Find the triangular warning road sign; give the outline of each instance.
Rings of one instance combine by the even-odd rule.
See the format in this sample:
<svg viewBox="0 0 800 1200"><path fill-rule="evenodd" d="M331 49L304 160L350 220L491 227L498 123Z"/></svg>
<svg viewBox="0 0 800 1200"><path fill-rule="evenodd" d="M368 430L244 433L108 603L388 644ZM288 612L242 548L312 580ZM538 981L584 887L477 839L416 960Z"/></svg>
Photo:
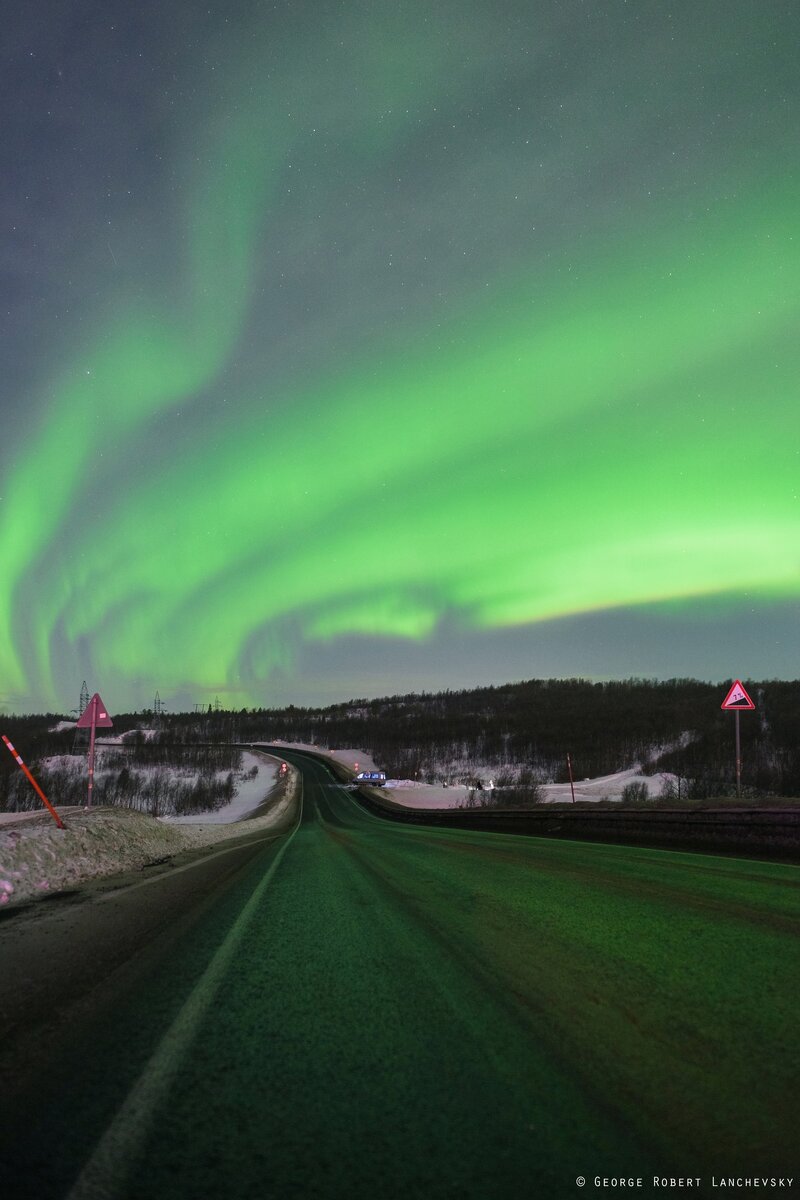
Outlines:
<svg viewBox="0 0 800 1200"><path fill-rule="evenodd" d="M722 710L755 710L755 705L748 694L740 681L736 680L730 689L726 697L721 706Z"/></svg>
<svg viewBox="0 0 800 1200"><path fill-rule="evenodd" d="M98 693L94 693L77 723L77 728L91 728L92 724L97 728L113 728L113 723Z"/></svg>

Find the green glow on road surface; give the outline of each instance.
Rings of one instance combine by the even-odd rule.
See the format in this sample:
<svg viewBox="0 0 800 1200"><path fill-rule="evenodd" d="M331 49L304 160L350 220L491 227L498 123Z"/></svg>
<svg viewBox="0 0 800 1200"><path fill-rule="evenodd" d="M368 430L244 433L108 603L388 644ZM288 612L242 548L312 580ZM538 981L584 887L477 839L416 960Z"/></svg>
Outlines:
<svg viewBox="0 0 800 1200"><path fill-rule="evenodd" d="M199 1130L210 1152L183 1156L188 1188L211 1169L255 1187L264 1162L283 1190L312 1190L327 1171L331 1195L344 1195L357 1179L386 1195L458 1193L483 1197L518 1195L523 1182L554 1198L570 1194L573 1175L673 1173L696 1174L762 1167L770 1173L791 1173L795 1065L800 1048L791 982L799 968L797 867L710 856L397 826L369 818L316 767L305 768L304 819L271 891L268 919L250 924L244 958L254 967L201 1032L202 1063L189 1058L166 1103L174 1123ZM265 1117L276 1103L293 1128L259 1128L257 1157L251 1131L220 1151L214 1115L233 1107L243 1090ZM173 1134L164 1126L141 1152L152 1171L175 1155ZM233 1045L238 1074L227 1071Z"/></svg>
<svg viewBox="0 0 800 1200"><path fill-rule="evenodd" d="M800 959L798 867L716 856L397 825L365 814L319 765L303 760L303 820L282 852L275 843L208 881L208 896L170 923L120 972L129 985L98 996L87 1020L72 1022L45 1065L49 1086L27 1106L14 1103L0 1140L9 1171L35 1171L42 1197L95 1195L188 1198L203 1194L349 1197L462 1196L467 1200L504 1200L521 1194L570 1197L576 1176L792 1175L796 1121L796 1067L800 1045L794 998ZM57 1118L63 1143L52 1156L41 1131ZM175 882L167 872L158 888L166 900ZM135 929L136 906L127 901L127 919Z"/></svg>
<svg viewBox="0 0 800 1200"><path fill-rule="evenodd" d="M357 48L344 73L331 27L276 46L259 26L223 45L220 96L186 105L173 124L169 205L146 234L164 262L140 273L133 258L103 294L102 311L53 357L44 347L38 386L21 398L26 415L5 447L0 529L0 674L5 692L39 706L69 706L76 680L94 677L117 708L149 700L156 685L189 695L221 692L233 704L268 701L275 671L290 685L302 649L351 635L425 641L447 621L466 632L509 628L577 614L673 603L665 638L702 602L725 611L763 606L800 597L796 427L800 350L796 333L800 272L796 218L800 197L775 126L763 144L758 169L731 146L717 167L695 160L690 178L648 165L655 192L626 183L609 213L589 190L581 219L536 218L630 144L629 110L604 129L605 84L577 91L587 129L569 170L550 148L528 167L524 220L473 276L461 278L451 260L406 304L395 278L426 277L431 226L477 245L510 183L489 170L490 129L462 136L454 116L476 83L457 46L485 46L488 59L510 53L485 7L475 5L454 49L449 15L418 33L385 10L348 22ZM448 111L462 154L448 178L439 126ZM428 179L410 146L433 143L443 163ZM340 246L354 204L361 243ZM464 210L448 223L453 187L464 189ZM504 157L510 181L526 143Z"/></svg>

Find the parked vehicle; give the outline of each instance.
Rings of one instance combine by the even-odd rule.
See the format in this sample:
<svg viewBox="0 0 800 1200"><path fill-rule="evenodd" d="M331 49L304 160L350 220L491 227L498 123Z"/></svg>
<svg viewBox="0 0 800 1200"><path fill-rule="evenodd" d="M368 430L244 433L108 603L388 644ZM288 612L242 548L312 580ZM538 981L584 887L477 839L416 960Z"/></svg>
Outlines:
<svg viewBox="0 0 800 1200"><path fill-rule="evenodd" d="M382 771L362 771L355 775L354 783L359 784L367 784L374 787L381 787L386 785L386 773Z"/></svg>

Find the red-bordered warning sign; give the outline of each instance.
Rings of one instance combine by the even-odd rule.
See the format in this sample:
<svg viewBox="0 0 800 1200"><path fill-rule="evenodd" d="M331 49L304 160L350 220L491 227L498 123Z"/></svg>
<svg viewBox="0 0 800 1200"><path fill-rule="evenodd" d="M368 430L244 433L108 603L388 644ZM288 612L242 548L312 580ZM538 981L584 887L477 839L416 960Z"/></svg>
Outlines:
<svg viewBox="0 0 800 1200"><path fill-rule="evenodd" d="M77 728L91 728L93 724L97 728L113 728L113 723L98 693L95 693L77 722Z"/></svg>
<svg viewBox="0 0 800 1200"><path fill-rule="evenodd" d="M722 710L755 710L755 705L740 681L736 680L730 689L726 697L721 706Z"/></svg>

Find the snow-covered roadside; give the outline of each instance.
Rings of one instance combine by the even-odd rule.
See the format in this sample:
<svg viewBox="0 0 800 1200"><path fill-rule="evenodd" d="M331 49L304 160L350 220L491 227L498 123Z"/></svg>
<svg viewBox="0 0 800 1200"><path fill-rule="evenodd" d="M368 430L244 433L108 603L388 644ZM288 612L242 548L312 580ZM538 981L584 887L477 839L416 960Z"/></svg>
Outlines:
<svg viewBox="0 0 800 1200"><path fill-rule="evenodd" d="M470 789L462 785L452 785L446 788L440 785L431 785L410 780L387 779L385 787L386 797L394 803L406 807L426 810L431 809L463 807L466 803Z"/></svg>
<svg viewBox="0 0 800 1200"><path fill-rule="evenodd" d="M78 808L63 808L59 810L67 828L59 830L48 813L0 814L0 906L63 890L91 879L136 870L187 850L209 846L227 839L269 830L284 819L297 794L299 774L290 768L287 787L265 814L242 823L233 817L224 824L214 820L218 813L194 819L191 824L175 824L122 808L99 808L89 811ZM262 783L259 801L265 799Z"/></svg>
<svg viewBox="0 0 800 1200"><path fill-rule="evenodd" d="M242 771L246 773L256 767L257 773L254 778L238 779L236 785L236 793L230 803L212 812L178 816L166 816L158 819L171 824L227 824L241 820L250 813L256 810L266 799L276 783L279 767L278 762L266 762L264 758L243 750L242 754L243 762Z"/></svg>
<svg viewBox="0 0 800 1200"><path fill-rule="evenodd" d="M447 787L404 779L386 779L385 790L388 799L407 808L430 809L451 809L464 806L472 789L463 784L454 784ZM676 776L666 773L658 773L651 776L643 776L636 766L623 771L604 776L574 782L575 800L584 802L621 801L624 788L632 782L645 784L651 800L659 796L666 780L676 781ZM366 751L352 748L331 750L312 744L282 742L277 740L266 744L304 751L310 751L321 756L331 758L355 771L380 769ZM542 803L570 803L572 798L569 782L542 785ZM470 768L483 779L485 792L490 792L493 787L490 768Z"/></svg>

